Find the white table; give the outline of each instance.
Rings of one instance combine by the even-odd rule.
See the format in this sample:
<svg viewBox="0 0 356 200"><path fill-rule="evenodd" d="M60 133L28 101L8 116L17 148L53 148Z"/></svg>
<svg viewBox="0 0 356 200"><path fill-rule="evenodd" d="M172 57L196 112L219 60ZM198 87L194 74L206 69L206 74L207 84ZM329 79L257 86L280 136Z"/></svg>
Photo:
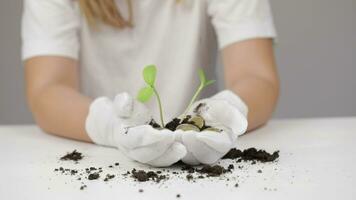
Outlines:
<svg viewBox="0 0 356 200"><path fill-rule="evenodd" d="M263 128L240 138L239 142L240 148L256 147L265 149L269 151L280 150L280 160L276 163L250 165L244 170L236 170L231 174L225 175L231 177L230 181L210 179L199 180L193 183L181 178L175 178L159 184L145 183L138 183L131 180L118 177L109 182L97 181L84 181L89 186L84 190L79 190L80 182L69 176L64 176L52 170L61 166L82 169L89 166L104 166L104 171L116 174L120 174L134 167L139 168L146 167L130 161L120 154L117 150L69 140L42 133L36 126L0 126L0 199L8 200L14 199L128 199L177 199L176 194L181 194L181 199L271 199L275 200L282 199L356 199L356 118L321 119L273 120ZM86 157L78 164L57 161L60 156L74 149L81 151ZM113 168L106 167L118 161L121 166ZM234 187L235 182L239 182L239 187ZM262 169L263 173L257 173L257 169ZM143 189L144 193L139 193L138 189ZM226 164L227 160L221 163Z"/></svg>

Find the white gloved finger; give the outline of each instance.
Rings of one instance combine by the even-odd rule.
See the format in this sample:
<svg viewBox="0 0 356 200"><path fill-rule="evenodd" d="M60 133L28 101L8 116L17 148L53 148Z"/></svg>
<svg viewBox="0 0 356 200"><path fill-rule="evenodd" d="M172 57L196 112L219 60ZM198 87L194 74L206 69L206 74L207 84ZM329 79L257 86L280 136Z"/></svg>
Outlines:
<svg viewBox="0 0 356 200"><path fill-rule="evenodd" d="M246 118L240 111L224 100L219 100L209 99L204 102L199 110L199 114L205 119L206 124L213 126L217 124L221 124L225 127L229 127L235 134L240 135L244 133L247 129L248 123ZM199 104L195 105L198 106Z"/></svg>
<svg viewBox="0 0 356 200"><path fill-rule="evenodd" d="M133 106L133 111L131 114L131 118L130 116L131 121L130 126L142 125L143 124L148 124L152 118L152 116L148 108L143 104L135 100Z"/></svg>
<svg viewBox="0 0 356 200"><path fill-rule="evenodd" d="M154 160L147 162L149 165L157 167L164 167L169 166L177 162L183 158L186 155L187 151L185 146L178 142L174 142L171 146L171 147L167 149L167 150L163 155L159 157Z"/></svg>
<svg viewBox="0 0 356 200"><path fill-rule="evenodd" d="M211 97L211 99L221 100L225 100L226 101L230 104L235 107L246 117L247 117L248 112L248 108L245 102L237 95L231 91L229 90L225 90L218 93Z"/></svg>
<svg viewBox="0 0 356 200"><path fill-rule="evenodd" d="M112 101L109 98L105 97L102 97L95 99L90 106L88 115L85 124L85 128L88 135L94 143L102 145L107 145L111 146L111 142L107 140L107 135L113 132L113 125L112 121L115 120L115 115Z"/></svg>
<svg viewBox="0 0 356 200"><path fill-rule="evenodd" d="M131 126L135 126L139 125L146 124L152 119L151 113L150 112L145 105L137 101L131 96L128 93L124 92L126 93L121 93L116 96L114 101L115 109L117 116L122 119L122 123L129 127Z"/></svg>
<svg viewBox="0 0 356 200"><path fill-rule="evenodd" d="M194 156L191 152L187 150L186 154L185 155L181 160L185 163L189 165L197 165L201 163L194 157ZM175 141L180 143L183 144L183 142L182 137L186 134L185 131L179 130L177 130L173 133L175 133Z"/></svg>
<svg viewBox="0 0 356 200"><path fill-rule="evenodd" d="M152 146L140 147L136 149L131 149L127 151L127 156L136 161L143 163L148 163L148 162L156 159L163 155L172 144L173 143L166 140L157 143L150 145Z"/></svg>
<svg viewBox="0 0 356 200"><path fill-rule="evenodd" d="M186 147L188 151L189 152L193 155L195 159L201 163L206 164L212 164L218 161L223 155L224 154L212 148L204 142L200 140L196 137L197 133L198 132L192 131L186 131L182 138L183 143ZM185 161L190 161L194 163L194 160L187 157L182 159L183 163Z"/></svg>
<svg viewBox="0 0 356 200"><path fill-rule="evenodd" d="M128 93L124 92L115 96L114 100L115 110L118 117L127 118L129 118L131 115L133 111L134 107L134 99Z"/></svg>
<svg viewBox="0 0 356 200"><path fill-rule="evenodd" d="M136 126L138 127L129 128L126 133L118 134L117 142L119 148L126 152L127 155L131 158L142 163L146 163L155 159L163 155L167 150L173 143L175 139L174 133L168 129L160 130L155 129L148 125Z"/></svg>
<svg viewBox="0 0 356 200"><path fill-rule="evenodd" d="M175 136L174 136L173 132L167 129L159 130L153 128L152 126L148 125L143 125L139 126L126 128L128 129L123 133L118 135L117 141L127 148L128 149L135 149L141 147L149 146L163 141L174 141Z"/></svg>
<svg viewBox="0 0 356 200"><path fill-rule="evenodd" d="M232 142L230 137L227 133L223 131L223 132L203 131L197 133L196 138L201 141L208 145L208 146L216 151L223 153L221 154L226 154L232 147Z"/></svg>
<svg viewBox="0 0 356 200"><path fill-rule="evenodd" d="M188 151L186 155L181 159L183 163L190 165L197 165L201 164L195 157L192 153Z"/></svg>

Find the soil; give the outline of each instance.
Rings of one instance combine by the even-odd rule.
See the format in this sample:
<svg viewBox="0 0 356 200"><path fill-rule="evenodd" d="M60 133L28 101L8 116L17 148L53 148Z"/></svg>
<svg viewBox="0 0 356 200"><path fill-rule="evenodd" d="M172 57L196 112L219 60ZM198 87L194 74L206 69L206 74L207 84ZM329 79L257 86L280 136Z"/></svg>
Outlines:
<svg viewBox="0 0 356 200"><path fill-rule="evenodd" d="M255 148L250 148L242 151L234 148L235 149L231 149L223 158L224 159L241 159L238 161L253 161L252 165L253 164L255 164L257 160L258 161L263 163L268 162L272 162L279 158L279 151L276 151L271 154L267 152L264 150L258 150Z"/></svg>
<svg viewBox="0 0 356 200"><path fill-rule="evenodd" d="M201 175L197 177L200 179L207 177L216 177L231 171L232 167L229 165L230 166L226 169L223 167L219 165L209 166L210 165L205 165L201 167L195 167L183 164L183 168L182 166L181 170L187 172L188 174L186 178L189 180L193 179L193 176L188 176L194 173L198 173L201 174ZM206 175L205 177L202 175Z"/></svg>
<svg viewBox="0 0 356 200"><path fill-rule="evenodd" d="M193 180L194 177L192 176L194 175L188 174L186 177L187 180L189 181Z"/></svg>
<svg viewBox="0 0 356 200"><path fill-rule="evenodd" d="M208 165L204 166L200 170L196 170L200 173L208 175L206 176L209 177L215 177L219 176L228 172L230 172L230 171L219 165L209 166Z"/></svg>
<svg viewBox="0 0 356 200"><path fill-rule="evenodd" d="M76 161L76 162L82 159L83 159L83 157L82 153L81 153L76 150L72 151L74 152L68 153L60 158L60 160L69 160Z"/></svg>
<svg viewBox="0 0 356 200"><path fill-rule="evenodd" d="M157 128L158 129L162 127L153 119L151 119L150 123L149 121L149 126L150 124L153 128Z"/></svg>
<svg viewBox="0 0 356 200"><path fill-rule="evenodd" d="M80 188L80 190L84 190L87 186L88 185L82 185Z"/></svg>
<svg viewBox="0 0 356 200"><path fill-rule="evenodd" d="M192 121L189 120L193 118L192 117L191 115L186 115L185 118L181 119L177 118L172 119L171 121L166 124L164 128L168 129L172 131L175 131L179 125L184 124L190 124L195 126L201 131L206 130L204 129L212 128L212 127L207 125L204 123L202 127L200 127ZM153 119L152 118L149 124L154 128L159 129L163 128Z"/></svg>
<svg viewBox="0 0 356 200"><path fill-rule="evenodd" d="M179 126L181 124L181 120L177 118L174 118L174 119L165 125L165 129L166 128L172 131L175 131L178 125Z"/></svg>
<svg viewBox="0 0 356 200"><path fill-rule="evenodd" d="M124 174L119 174L103 173L110 168L110 172L121 165L117 162L105 167L96 167L92 166L87 168L79 169L73 169L60 167L54 169L54 171L63 175L72 176L81 183L80 190L87 189L87 181L100 180L106 182L118 178L127 178L139 182L151 182L155 184L160 182L179 177L193 183L200 179L211 179L218 178L219 180L223 179L229 182L236 179L229 180L231 179L227 176L223 174L231 173L236 170L247 170L250 165L251 166L257 163L275 162L279 157L279 151L276 151L270 154L264 150L258 150L255 148L250 148L245 150L231 149L222 159L232 159L232 161L225 167L219 164L211 166L207 165L197 166L193 166L187 165L180 161L171 168L165 168L157 171L149 170L138 170L134 168L130 171L128 171ZM60 158L61 161L68 160L80 161L84 156L78 151L75 150ZM236 165L240 162L246 162L247 166ZM235 182L231 187L239 187L239 183ZM258 173L262 173L263 165L261 169L256 169ZM175 197L179 198L180 194ZM186 120L189 121L188 117Z"/></svg>
<svg viewBox="0 0 356 200"><path fill-rule="evenodd" d="M184 124L185 123L189 123L189 119L191 118L191 115L186 115L186 116L182 121L181 123Z"/></svg>
<svg viewBox="0 0 356 200"><path fill-rule="evenodd" d="M152 181L158 183L163 180L167 179L167 176L165 175L160 175L160 173L158 172L150 171L138 170L138 171L134 168L131 172L131 177L140 182Z"/></svg>
<svg viewBox="0 0 356 200"><path fill-rule="evenodd" d="M89 180L95 180L99 178L100 178L100 174L98 173L91 173L93 174L89 174L88 179Z"/></svg>
<svg viewBox="0 0 356 200"><path fill-rule="evenodd" d="M104 180L106 182L116 177L114 176L116 175L107 174Z"/></svg>

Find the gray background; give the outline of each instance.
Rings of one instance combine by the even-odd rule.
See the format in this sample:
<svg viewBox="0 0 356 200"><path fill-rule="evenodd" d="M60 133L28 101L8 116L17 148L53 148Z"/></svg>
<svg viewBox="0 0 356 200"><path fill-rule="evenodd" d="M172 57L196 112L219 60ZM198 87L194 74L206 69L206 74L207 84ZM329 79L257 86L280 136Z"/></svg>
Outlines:
<svg viewBox="0 0 356 200"><path fill-rule="evenodd" d="M356 40L356 0L301 0L295 1L271 0L272 6L279 35L276 51L282 86L281 99L274 117L306 117L347 116L356 115ZM31 116L26 107L24 96L24 89L23 72L20 59L20 29L21 7L22 1L16 0L14 1L0 1L0 106L0 124L29 123L33 122Z"/></svg>

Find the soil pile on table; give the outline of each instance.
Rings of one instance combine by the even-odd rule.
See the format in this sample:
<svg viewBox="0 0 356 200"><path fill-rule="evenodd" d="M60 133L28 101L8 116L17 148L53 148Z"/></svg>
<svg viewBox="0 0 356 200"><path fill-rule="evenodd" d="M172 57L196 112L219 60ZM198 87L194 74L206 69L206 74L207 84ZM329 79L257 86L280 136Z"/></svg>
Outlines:
<svg viewBox="0 0 356 200"><path fill-rule="evenodd" d="M60 160L69 160L78 162L78 161L83 159L83 157L82 153L81 153L76 150L73 151L69 153L68 153L60 158Z"/></svg>
<svg viewBox="0 0 356 200"><path fill-rule="evenodd" d="M167 176L165 175L161 175L161 171L153 172L155 171L147 171L147 172L143 170L138 170L138 171L134 168L131 172L132 176L131 177L136 180L140 182L152 181L158 183L163 180L167 179Z"/></svg>
<svg viewBox="0 0 356 200"><path fill-rule="evenodd" d="M240 159L240 161L258 161L263 163L268 162L272 162L279 158L279 151L276 151L271 154L267 152L264 150L258 150L255 148L250 148L242 151L234 148L235 149L231 149L223 158L224 159Z"/></svg>
<svg viewBox="0 0 356 200"><path fill-rule="evenodd" d="M231 159L225 167L220 164L213 165L189 166L180 161L170 168L163 168L159 170L138 170L134 168L131 170L123 174L116 174L116 175L103 172L106 170L118 167L121 165L117 162L106 167L91 167L80 169L65 168L61 167L54 169L55 172L59 172L63 175L74 176L81 184L80 190L88 188L84 181L102 181L107 182L115 178L120 178L131 179L138 182L146 182L159 183L163 181L166 181L172 178L182 178L190 182L196 182L196 180L208 178L210 179L219 178L219 179L224 178L228 181L230 180L223 175L231 173L235 170L242 170L243 166L239 165L235 167L236 163L245 162L247 166L256 164L256 162L264 163L271 162L275 162L279 157L279 151L276 151L270 154L264 150L258 150L255 148L250 148L245 150L231 149L222 159ZM84 158L83 154L75 150L70 153L68 153L60 158L61 161L71 160L76 162L76 163ZM234 187L238 187L239 184L234 183ZM177 124L172 124L168 126L174 127ZM262 170L257 170L257 173L262 173Z"/></svg>

